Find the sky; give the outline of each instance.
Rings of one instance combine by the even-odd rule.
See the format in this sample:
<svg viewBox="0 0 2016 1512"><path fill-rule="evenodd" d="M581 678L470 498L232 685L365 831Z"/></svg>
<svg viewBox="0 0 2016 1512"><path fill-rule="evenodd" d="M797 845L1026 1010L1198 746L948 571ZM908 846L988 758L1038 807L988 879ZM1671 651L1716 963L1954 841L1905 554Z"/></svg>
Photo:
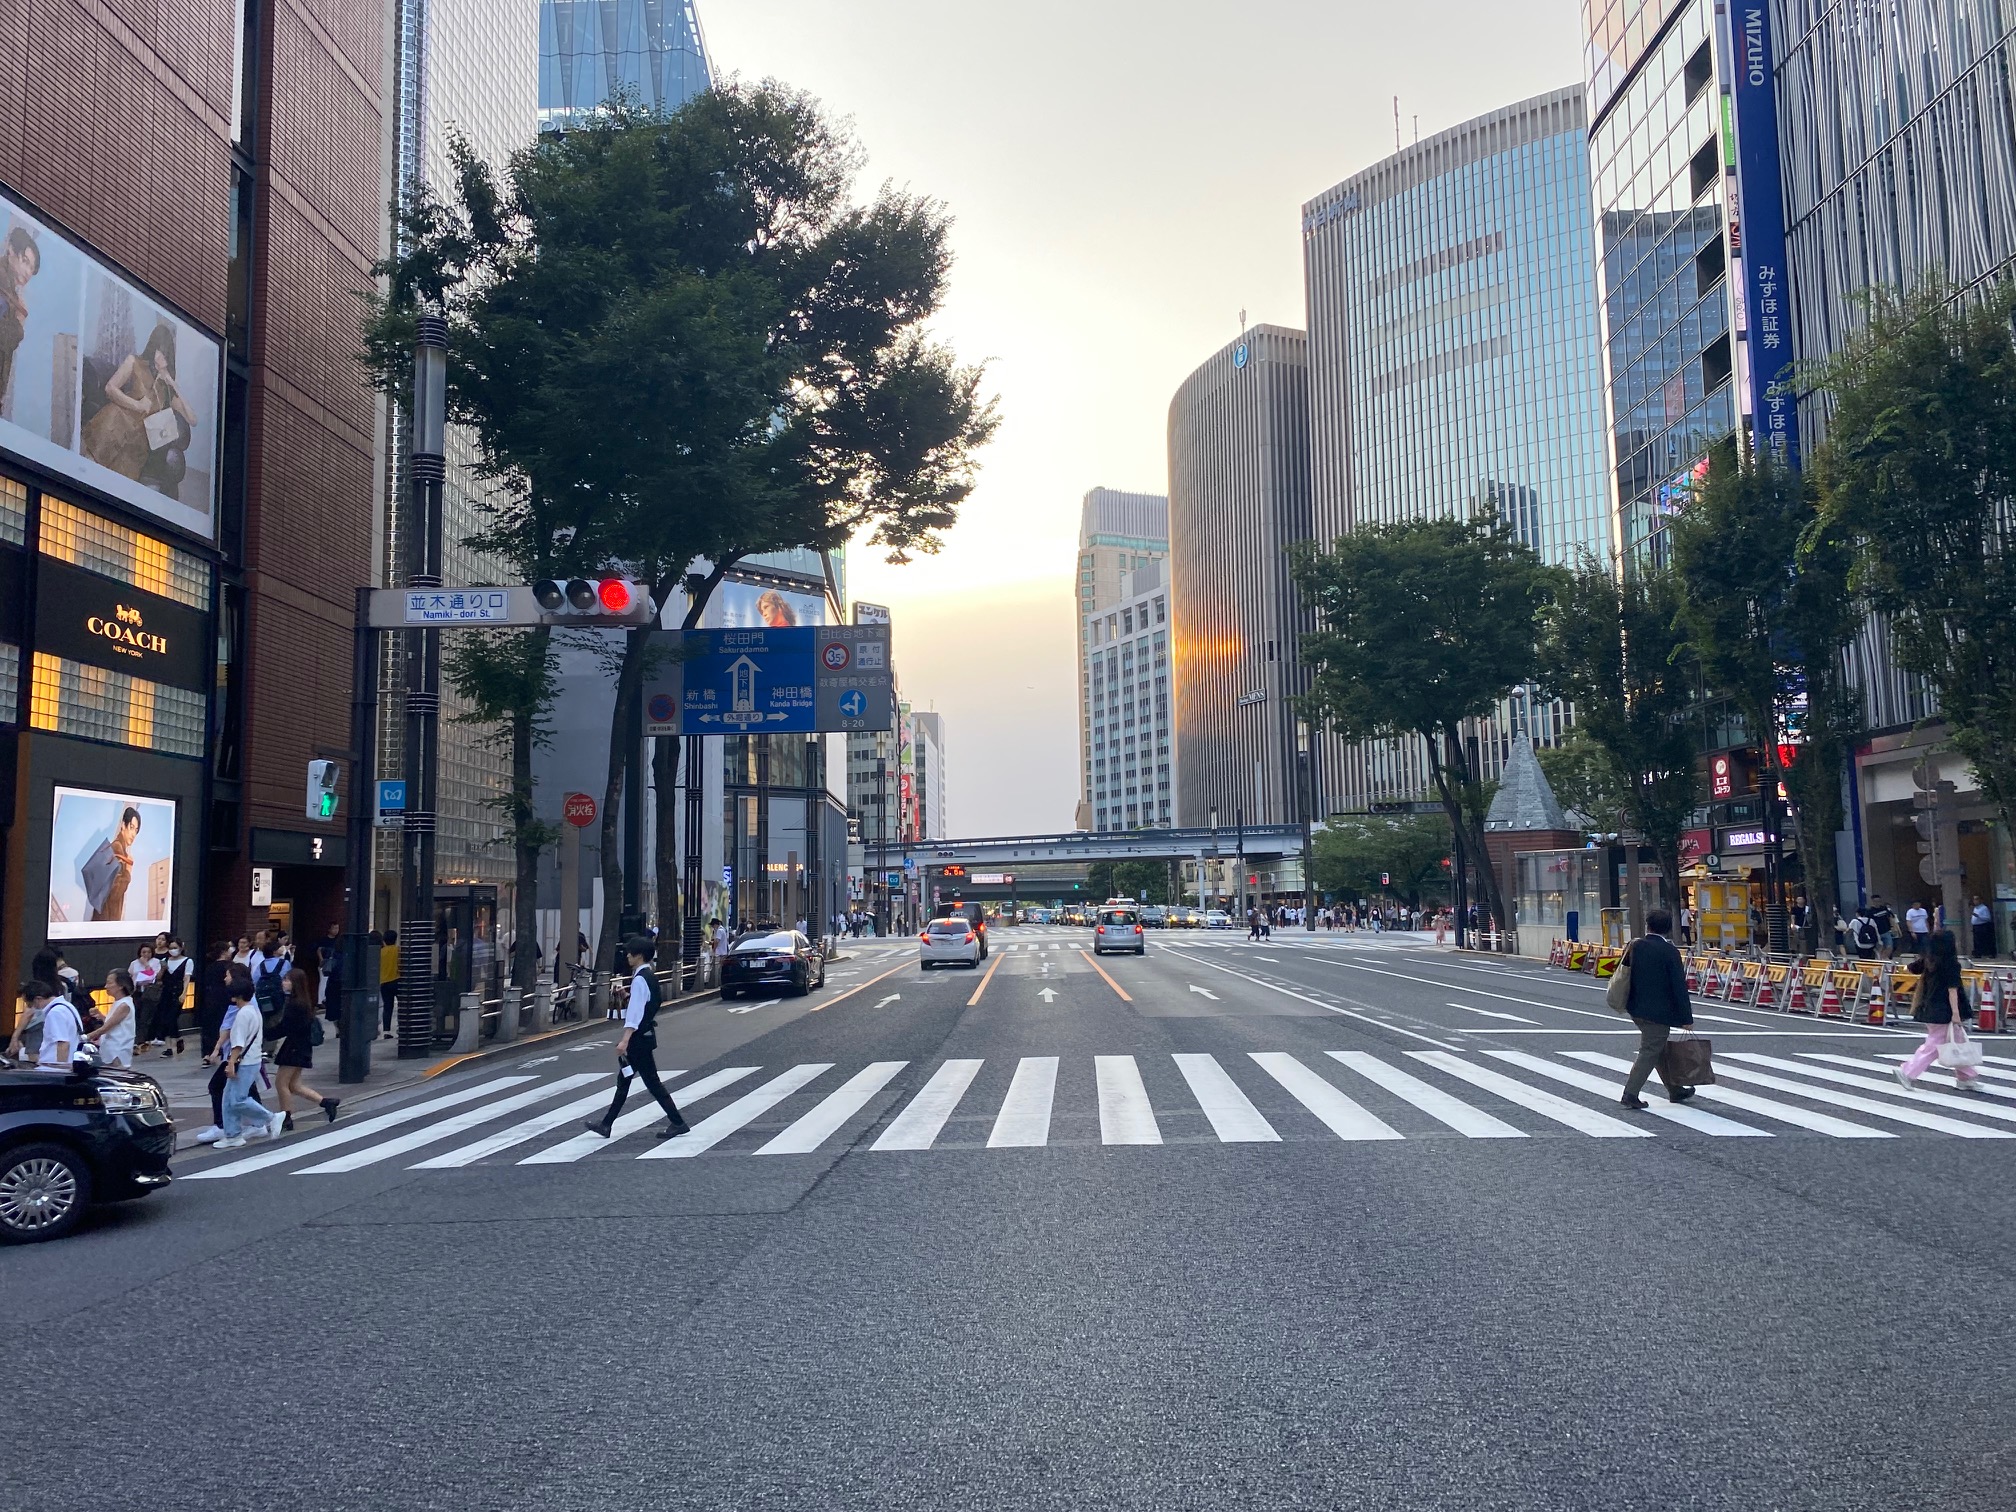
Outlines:
<svg viewBox="0 0 2016 1512"><path fill-rule="evenodd" d="M849 555L849 596L893 607L896 663L906 699L946 716L948 829L957 837L1069 830L1079 788L1072 592L1080 501L1092 486L1167 492L1166 407L1180 382L1249 323L1304 325L1299 223L1302 203L1395 150L1394 95L1407 142L1496 108L1581 80L1580 0L1412 0L1401 6L1318 0L1157 0L1024 0L1014 5L916 0L696 0L717 75L775 79L808 90L852 125L865 158L863 195L884 181L943 200L953 216L954 266L946 305L931 326L967 362L985 362L1003 425L982 459L981 481L939 554L894 568L858 545Z"/></svg>

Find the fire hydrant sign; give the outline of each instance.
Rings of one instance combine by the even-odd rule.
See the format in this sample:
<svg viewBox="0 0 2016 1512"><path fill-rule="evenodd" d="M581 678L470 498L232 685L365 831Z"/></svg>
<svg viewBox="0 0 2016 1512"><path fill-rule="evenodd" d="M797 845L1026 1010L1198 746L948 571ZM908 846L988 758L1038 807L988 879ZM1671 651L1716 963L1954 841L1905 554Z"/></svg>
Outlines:
<svg viewBox="0 0 2016 1512"><path fill-rule="evenodd" d="M594 825L598 812L597 805L593 797L587 793L574 792L566 795L563 801L563 817L567 823L578 828L585 828Z"/></svg>
<svg viewBox="0 0 2016 1512"><path fill-rule="evenodd" d="M644 734L684 736L831 732L887 728L893 721L894 699L888 647L889 625L735 628L663 633L670 652L661 671L647 679L644 691Z"/></svg>

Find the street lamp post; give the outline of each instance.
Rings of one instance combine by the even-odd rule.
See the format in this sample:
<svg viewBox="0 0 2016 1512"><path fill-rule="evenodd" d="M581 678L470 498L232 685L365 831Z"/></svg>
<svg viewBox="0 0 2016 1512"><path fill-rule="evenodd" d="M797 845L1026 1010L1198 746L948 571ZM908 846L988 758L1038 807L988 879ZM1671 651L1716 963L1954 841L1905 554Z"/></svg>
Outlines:
<svg viewBox="0 0 2016 1512"><path fill-rule="evenodd" d="M1235 807L1236 852L1238 873L1236 881L1239 918L1244 918L1248 909L1246 889L1247 884L1244 845L1243 807Z"/></svg>
<svg viewBox="0 0 2016 1512"><path fill-rule="evenodd" d="M890 894L887 874L888 848L887 756L879 753L876 759L878 826L877 867L878 876L877 893L880 903L877 913L876 933L879 938L888 938L890 934ZM882 732L877 732L877 747L883 744Z"/></svg>
<svg viewBox="0 0 2016 1512"><path fill-rule="evenodd" d="M370 946L373 881L375 734L378 641L368 622L369 587L358 588L353 647L352 774L348 825L348 881L342 1034L339 1057L339 1079L348 1084L368 1078L377 1014L377 962Z"/></svg>
<svg viewBox="0 0 2016 1512"><path fill-rule="evenodd" d="M1300 818L1303 878L1303 909L1305 932L1316 930L1312 862L1312 817L1313 799L1310 766L1311 760L1309 730L1306 721L1298 719L1296 723L1297 737L1297 796Z"/></svg>
<svg viewBox="0 0 2016 1512"><path fill-rule="evenodd" d="M434 1034L433 976L435 961L434 885L440 653L439 630L426 628L406 632L405 747L406 806L403 823L400 964L397 1054L403 1059L428 1054ZM409 466L413 495L405 553L409 588L429 588L441 586L442 495L445 478L445 383L448 329L444 316L431 312L418 317L414 360L412 438Z"/></svg>

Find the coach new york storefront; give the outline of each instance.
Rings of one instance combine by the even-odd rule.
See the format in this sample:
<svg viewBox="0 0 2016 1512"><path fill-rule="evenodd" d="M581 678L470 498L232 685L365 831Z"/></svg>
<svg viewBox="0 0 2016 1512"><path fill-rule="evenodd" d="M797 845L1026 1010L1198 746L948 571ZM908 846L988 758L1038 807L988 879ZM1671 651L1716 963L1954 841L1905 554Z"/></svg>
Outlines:
<svg viewBox="0 0 2016 1512"><path fill-rule="evenodd" d="M0 189L0 661L0 977L12 985L44 944L57 945L89 986L134 957L136 942L166 930L200 950L203 861L217 732L212 691L228 681L215 624L222 344ZM11 1018L14 994L0 994L0 1019Z"/></svg>

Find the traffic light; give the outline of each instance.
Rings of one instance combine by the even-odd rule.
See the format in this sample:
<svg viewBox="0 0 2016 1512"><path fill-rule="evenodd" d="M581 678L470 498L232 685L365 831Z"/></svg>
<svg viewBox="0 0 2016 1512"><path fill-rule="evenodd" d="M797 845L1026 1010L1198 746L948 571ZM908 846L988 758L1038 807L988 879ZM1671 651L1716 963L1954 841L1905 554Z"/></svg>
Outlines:
<svg viewBox="0 0 2016 1512"><path fill-rule="evenodd" d="M560 626L592 626L643 625L655 622L658 610L644 584L614 576L589 579L541 580L533 585L533 596L540 609L542 623Z"/></svg>
<svg viewBox="0 0 2016 1512"><path fill-rule="evenodd" d="M314 760L307 764L305 813L308 818L325 821L333 819L338 811L338 763L327 760Z"/></svg>

